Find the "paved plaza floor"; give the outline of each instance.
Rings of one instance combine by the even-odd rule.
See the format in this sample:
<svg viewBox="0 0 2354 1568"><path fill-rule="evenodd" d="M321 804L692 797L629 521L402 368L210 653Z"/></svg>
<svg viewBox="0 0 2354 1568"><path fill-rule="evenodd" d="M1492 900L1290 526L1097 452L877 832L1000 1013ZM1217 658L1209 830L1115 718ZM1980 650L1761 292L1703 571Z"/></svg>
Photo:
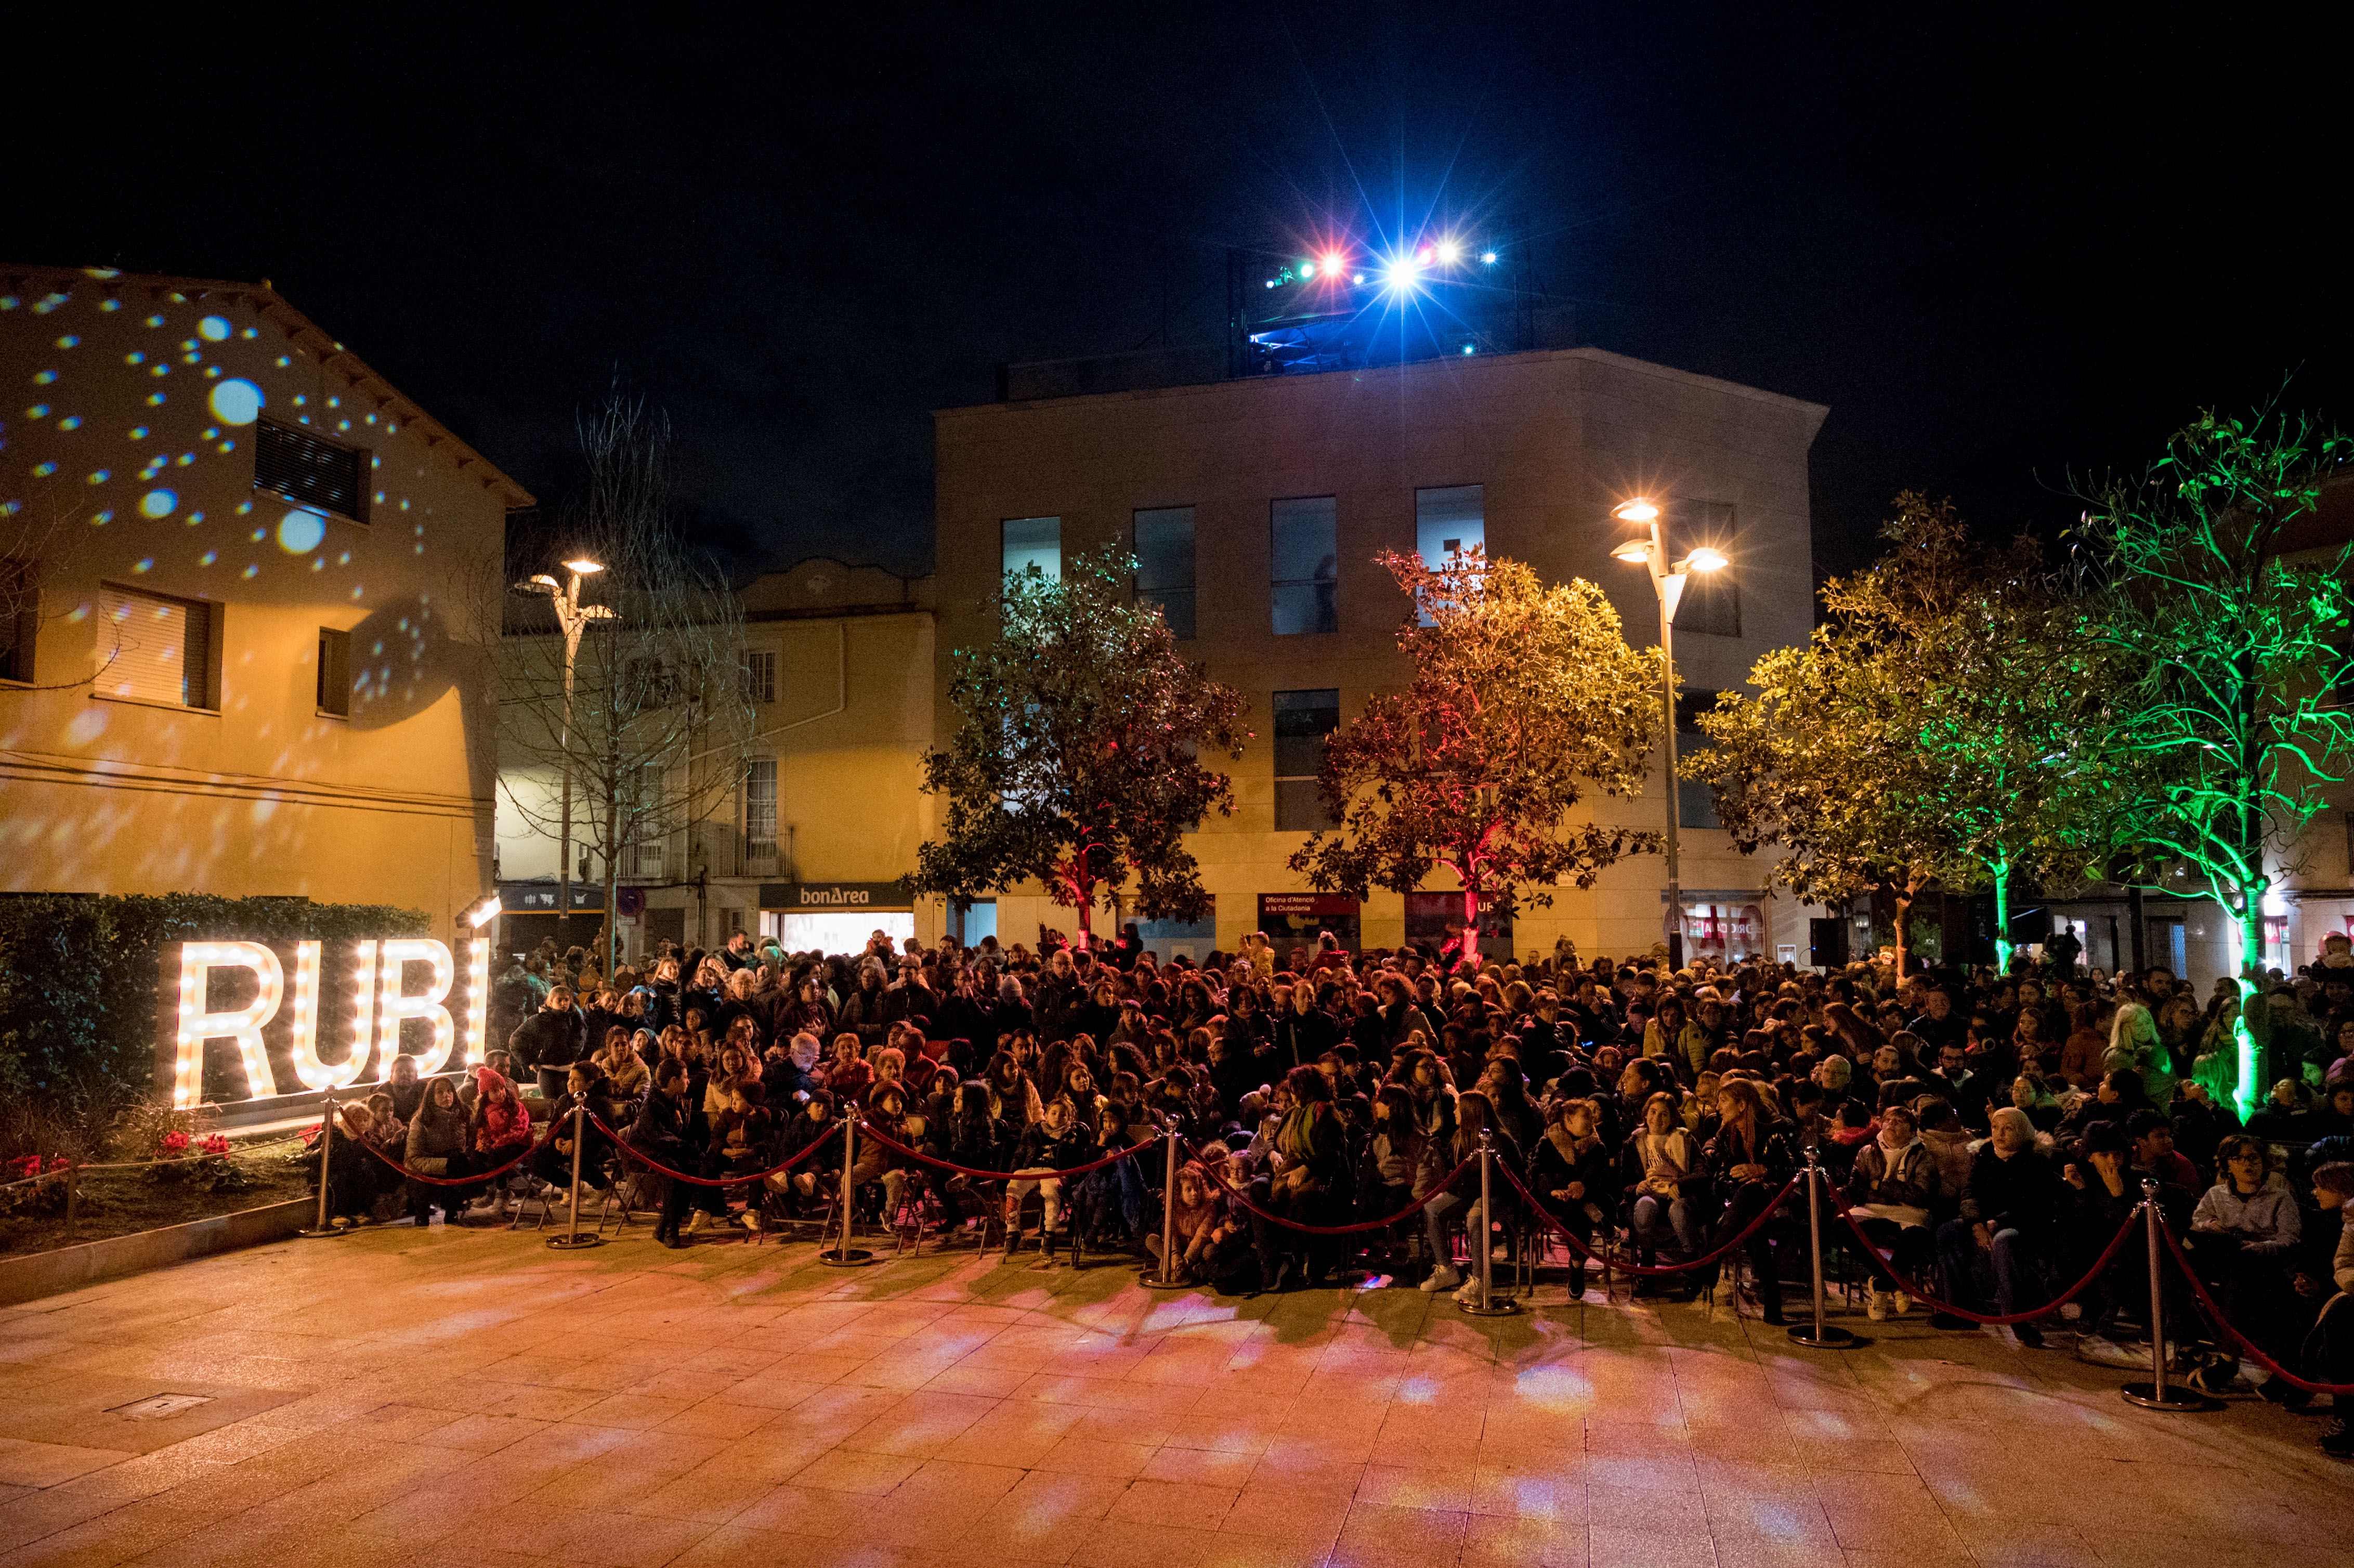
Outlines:
<svg viewBox="0 0 2354 1568"><path fill-rule="evenodd" d="M2147 1414L2117 1399L2121 1374L1908 1320L1869 1326L1874 1342L1841 1354L1799 1351L1778 1330L1690 1307L1570 1306L1556 1284L1522 1318L1477 1320L1413 1290L1301 1292L1248 1300L1150 1293L1120 1265L1043 1272L960 1252L843 1272L816 1263L811 1246L711 1243L673 1254L644 1238L559 1255L530 1232L396 1228L247 1251L0 1311L0 1564L425 1568L795 1564L795 1568L1566 1568L1599 1564L2333 1563L2354 1562L2354 1474L2312 1448L2318 1422L2247 1402L2205 1416ZM203 1399L171 1414L124 1409L166 1393Z"/></svg>

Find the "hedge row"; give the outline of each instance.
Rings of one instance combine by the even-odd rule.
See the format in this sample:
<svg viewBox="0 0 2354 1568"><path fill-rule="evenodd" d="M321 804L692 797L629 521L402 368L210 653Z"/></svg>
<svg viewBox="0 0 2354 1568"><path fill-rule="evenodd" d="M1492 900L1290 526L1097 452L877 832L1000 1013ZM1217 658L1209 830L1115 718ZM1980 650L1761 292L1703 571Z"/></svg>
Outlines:
<svg viewBox="0 0 2354 1568"><path fill-rule="evenodd" d="M326 905L292 897L231 897L178 893L161 896L45 895L0 896L0 1096L19 1095L48 1104L95 1131L126 1105L150 1093L154 1081L157 990L161 948L184 940L345 941L427 935L430 922L423 912L387 906Z"/></svg>

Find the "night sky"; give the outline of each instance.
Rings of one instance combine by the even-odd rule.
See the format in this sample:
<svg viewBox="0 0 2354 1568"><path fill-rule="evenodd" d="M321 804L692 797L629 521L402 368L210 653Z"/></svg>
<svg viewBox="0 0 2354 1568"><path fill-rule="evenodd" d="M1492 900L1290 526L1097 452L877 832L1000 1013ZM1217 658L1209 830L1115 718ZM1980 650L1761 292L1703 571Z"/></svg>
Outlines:
<svg viewBox="0 0 2354 1568"><path fill-rule="evenodd" d="M930 408L991 398L1000 363L1216 339L1226 246L1288 248L1338 218L1362 236L1433 213L1480 225L1524 214L1549 293L1572 304L1584 342L1829 404L1814 464L1819 567L1855 565L1898 488L1952 494L1982 529L2054 528L2074 515L2069 474L2143 461L2200 403L2248 404L2295 373L2290 397L2354 422L2343 95L2344 9L1981 9L1927 25L1920 9L1268 5L849 7L873 23L731 19L698 32L599 24L580 12L527 21L376 9L346 37L342 7L261 29L217 11L182 27L66 6L11 20L13 157L0 260L272 281L292 302L552 504L575 482L572 419L616 377L668 408L678 430L683 514L739 567L829 554L912 572L930 564Z"/></svg>

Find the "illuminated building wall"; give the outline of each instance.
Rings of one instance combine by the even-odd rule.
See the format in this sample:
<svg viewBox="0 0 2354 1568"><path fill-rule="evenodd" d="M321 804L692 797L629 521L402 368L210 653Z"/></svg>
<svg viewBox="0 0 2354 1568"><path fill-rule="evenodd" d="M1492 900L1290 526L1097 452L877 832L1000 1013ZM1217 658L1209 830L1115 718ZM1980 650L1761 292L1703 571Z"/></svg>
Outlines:
<svg viewBox="0 0 2354 1568"><path fill-rule="evenodd" d="M1581 576L1605 587L1638 646L1657 643L1658 611L1646 573L1612 560L1614 503L1638 493L1667 501L1685 546L1713 542L1731 555L1737 596L1689 603L1677 620L1677 665L1687 692L1734 688L1765 651L1803 640L1813 623L1808 450L1827 410L1818 405L1590 349L1453 357L1367 369L947 409L936 416L938 601L935 695L944 723L950 651L989 638L997 576L1016 549L1033 557L1055 536L1064 558L1112 538L1144 544L1146 588L1194 632L1181 647L1248 697L1256 740L1235 770L1237 815L1208 823L1192 841L1216 903L1215 940L1228 950L1259 922L1262 897L1305 891L1283 863L1305 835L1278 818L1300 807L1301 749L1278 746L1276 693L1285 694L1285 725L1320 724L1331 702L1344 723L1373 692L1408 678L1394 638L1406 601L1372 556L1475 538L1554 580ZM1691 950L1729 932L1807 952L1806 907L1761 895L1766 862L1741 856L1688 805L1681 869ZM1593 892L1560 891L1551 910L1524 911L1512 932L1515 950L1548 949L1564 934L1586 956L1645 951L1662 931L1663 860L1647 855L1614 867ZM1034 941L1041 920L1070 930L1073 916L1034 895L1001 898L994 912L1000 941ZM1405 935L1404 897L1377 892L1360 912L1364 943L1393 946ZM1652 829L1666 811L1656 774L1644 800L1595 803L1596 816Z"/></svg>
<svg viewBox="0 0 2354 1568"><path fill-rule="evenodd" d="M807 884L887 885L914 871L917 846L934 831L936 802L920 792L922 750L932 740L933 579L904 579L879 569L814 558L754 579L741 588L755 724L750 778L702 821L626 853L620 880L631 891L620 926L625 953L641 955L659 936L702 946L721 944L733 930L782 929L779 889ZM511 753L504 762L498 805L499 873L510 912L526 906L519 884L532 884L551 901L559 849L554 839L533 832L514 804L518 795L551 821L559 780L554 769L523 767ZM549 916L502 919L501 951L525 949L556 929ZM916 933L930 940L940 932L940 907L911 907ZM575 916L568 940L586 946L602 920L600 913ZM576 855L600 884L604 867L576 841ZM846 943L854 951L869 929L890 923L875 917Z"/></svg>
<svg viewBox="0 0 2354 1568"><path fill-rule="evenodd" d="M465 598L484 567L497 568L505 511L531 498L266 286L67 270L0 269L0 886L12 890L306 895L319 901L385 903L425 910L441 938L490 881L493 756Z"/></svg>

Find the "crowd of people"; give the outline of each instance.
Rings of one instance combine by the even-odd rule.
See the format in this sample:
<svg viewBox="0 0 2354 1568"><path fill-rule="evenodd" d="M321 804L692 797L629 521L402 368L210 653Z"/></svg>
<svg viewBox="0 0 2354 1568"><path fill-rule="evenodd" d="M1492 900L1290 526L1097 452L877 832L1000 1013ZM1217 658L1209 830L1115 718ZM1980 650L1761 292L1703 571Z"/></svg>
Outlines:
<svg viewBox="0 0 2354 1568"><path fill-rule="evenodd" d="M467 1178L506 1166L551 1187L569 1182L576 1126L588 1183L642 1182L665 1245L737 1225L758 1231L851 1211L872 1224L933 1224L954 1245L1126 1250L1212 1289L1246 1295L1352 1278L1469 1294L1480 1256L1564 1258L1571 1298L1611 1299L1597 1256L1638 1266L1635 1296L1723 1307L1744 1295L1769 1323L1809 1277L1803 1171L1820 1169L1827 1238L1877 1321L1920 1312L1937 1329L1975 1330L1975 1313L2009 1343L2146 1366L2150 1283L2139 1230L2114 1247L2152 1184L2221 1321L2175 1276L2160 1303L2177 1368L2211 1393L2245 1387L2289 1406L2308 1402L2266 1359L2312 1382L2354 1383L2354 944L2337 937L2306 970L2218 983L2203 999L2162 968L2115 975L2020 957L2007 971L1862 963L1831 973L1759 962L1581 961L1566 947L1521 961L1246 938L1237 953L1160 964L1129 930L1097 950L874 939L859 955L789 954L740 934L716 952L665 950L605 976L580 949L519 959L499 984L507 1049L456 1080L405 1073L345 1112L348 1148L330 1168L339 1212L402 1208L419 1223L503 1210L514 1182ZM2244 1122L2235 1109L2243 1028L2253 1040L2262 1104ZM1163 1250L1162 1139L1173 1130L1183 1151ZM841 1148L817 1150L854 1117L861 1130L845 1180ZM2330 1454L2354 1455L2343 1414L2320 1439ZM1481 1149L1494 1160L1487 1212L1480 1201Z"/></svg>

